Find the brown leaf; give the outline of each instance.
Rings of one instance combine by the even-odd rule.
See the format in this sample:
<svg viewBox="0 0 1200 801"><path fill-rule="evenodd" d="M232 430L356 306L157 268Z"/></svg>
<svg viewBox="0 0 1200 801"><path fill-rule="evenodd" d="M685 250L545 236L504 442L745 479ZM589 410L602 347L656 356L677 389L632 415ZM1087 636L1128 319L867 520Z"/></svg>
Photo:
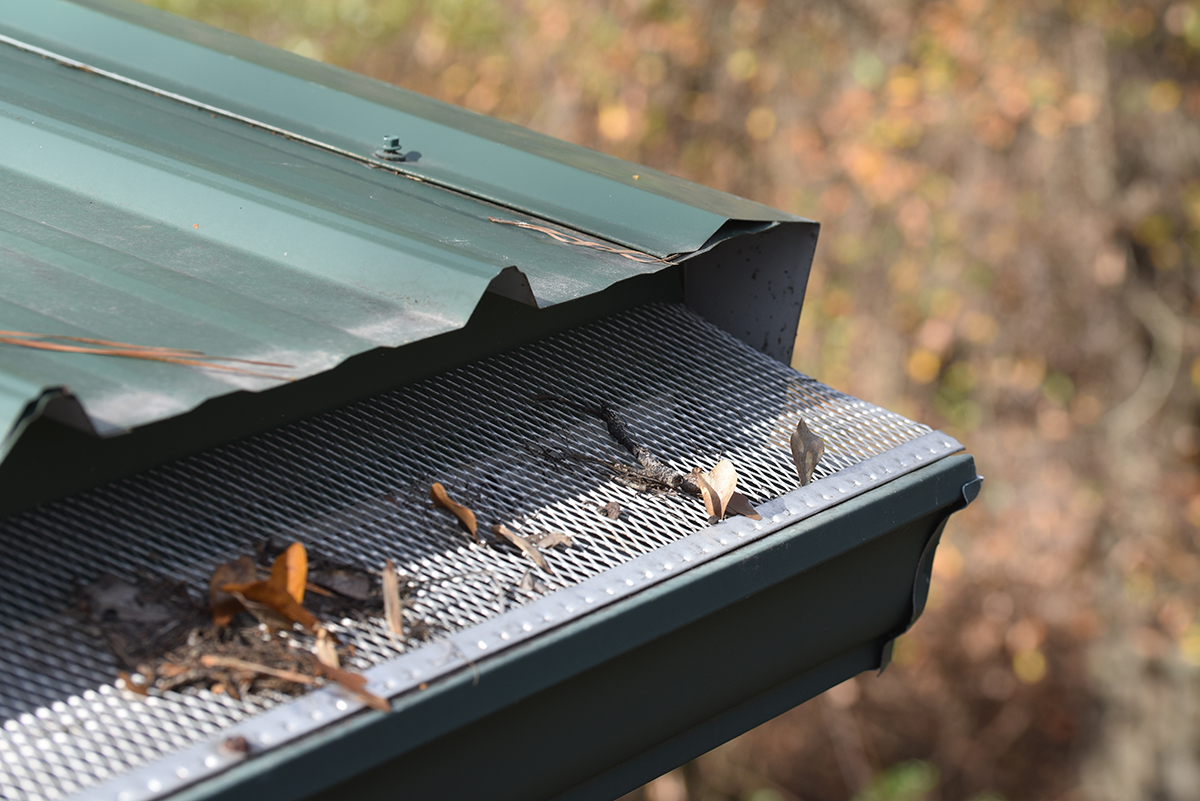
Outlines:
<svg viewBox="0 0 1200 801"><path fill-rule="evenodd" d="M235 595L248 610L255 612L254 605L257 604L276 614L289 623L298 623L316 634L322 627L317 618L302 606L284 589L279 589L270 585L266 580L241 584L225 584L219 589Z"/></svg>
<svg viewBox="0 0 1200 801"><path fill-rule="evenodd" d="M315 649L315 654L317 658L322 664L335 668L340 667L340 659L336 649L336 644L333 638L326 629L322 628L317 634Z"/></svg>
<svg viewBox="0 0 1200 801"><path fill-rule="evenodd" d="M539 567L548 573L553 573L545 559L539 551L526 539L510 531L502 524L495 524L492 529L496 534L503 536L515 545Z"/></svg>
<svg viewBox="0 0 1200 801"><path fill-rule="evenodd" d="M555 531L553 532L545 532L536 539L531 538L532 543L538 548L544 550L548 550L559 545L563 545L570 548L573 544L572 538L563 532Z"/></svg>
<svg viewBox="0 0 1200 801"><path fill-rule="evenodd" d="M219 628L227 626L235 615L244 610L242 603L233 595L223 590L222 586L230 584L238 585L255 582L257 575L257 570L252 558L244 555L236 560L218 565L212 575L210 582L210 606L214 625Z"/></svg>
<svg viewBox="0 0 1200 801"><path fill-rule="evenodd" d="M733 495L738 479L733 463L726 459L721 459L708 474L706 478L711 488L717 495L720 501L720 510L717 514L718 518L723 518L728 511L729 498Z"/></svg>
<svg viewBox="0 0 1200 801"><path fill-rule="evenodd" d="M299 542L293 544L274 560L269 578L265 581L226 582L218 586L221 591L234 595L246 609L257 615L263 610L253 607L257 604L291 623L298 623L316 634L322 628L316 617L302 606L298 597L302 600L307 577L307 557L305 547Z"/></svg>
<svg viewBox="0 0 1200 801"><path fill-rule="evenodd" d="M387 559L382 574L382 591L384 602L385 621L389 631L396 636L404 638L402 608L399 586L399 580L395 566L391 559Z"/></svg>
<svg viewBox="0 0 1200 801"><path fill-rule="evenodd" d="M365 676L328 665L323 663L314 656L313 661L317 674L333 681L351 692L366 705L374 709L384 712L391 712L390 703L385 699L366 691L365 687L368 681Z"/></svg>
<svg viewBox="0 0 1200 801"><path fill-rule="evenodd" d="M723 509L719 495L706 478L705 474L701 472L699 468L694 468L691 477L700 489L709 517L719 519L723 518Z"/></svg>
<svg viewBox="0 0 1200 801"><path fill-rule="evenodd" d="M431 498L435 506L445 508L452 512L471 535L478 544L483 542L477 532L477 523L474 513L469 509L451 499L442 484L434 482L431 487Z"/></svg>
<svg viewBox="0 0 1200 801"><path fill-rule="evenodd" d="M273 562L271 580L276 588L282 588L298 603L303 603L307 579L308 566L306 549L300 542L294 542ZM281 573L281 580L275 577Z"/></svg>
<svg viewBox="0 0 1200 801"><path fill-rule="evenodd" d="M824 452L824 443L822 438L811 431L804 421L800 419L790 439L790 446L797 471L799 482L802 487L810 483L814 471Z"/></svg>
<svg viewBox="0 0 1200 801"><path fill-rule="evenodd" d="M762 520L761 516L751 504L746 496L735 491L731 496L725 512L729 513L742 515L754 520Z"/></svg>

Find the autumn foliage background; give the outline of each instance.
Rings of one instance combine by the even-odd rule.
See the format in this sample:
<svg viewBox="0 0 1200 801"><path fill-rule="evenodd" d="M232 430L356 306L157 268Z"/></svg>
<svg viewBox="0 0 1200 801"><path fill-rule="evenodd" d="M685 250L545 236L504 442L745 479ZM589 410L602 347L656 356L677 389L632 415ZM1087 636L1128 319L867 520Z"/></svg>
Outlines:
<svg viewBox="0 0 1200 801"><path fill-rule="evenodd" d="M947 431L965 443L987 480L980 500L952 520L939 552L929 607L882 677L862 675L633 793L646 801L820 799L1200 799L1200 428L1200 1L834 0L825 3L596 0L150 0L152 4L454 103L818 220L822 230L797 340L794 366L836 387Z"/></svg>

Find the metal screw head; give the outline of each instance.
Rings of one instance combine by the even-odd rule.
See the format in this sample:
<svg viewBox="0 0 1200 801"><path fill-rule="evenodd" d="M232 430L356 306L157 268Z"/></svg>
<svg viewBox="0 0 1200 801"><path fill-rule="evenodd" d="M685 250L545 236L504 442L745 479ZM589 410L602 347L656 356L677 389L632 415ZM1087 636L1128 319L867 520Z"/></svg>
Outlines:
<svg viewBox="0 0 1200 801"><path fill-rule="evenodd" d="M386 152L395 152L399 151L401 147L399 137L390 135L385 135L383 138L383 145L382 149Z"/></svg>

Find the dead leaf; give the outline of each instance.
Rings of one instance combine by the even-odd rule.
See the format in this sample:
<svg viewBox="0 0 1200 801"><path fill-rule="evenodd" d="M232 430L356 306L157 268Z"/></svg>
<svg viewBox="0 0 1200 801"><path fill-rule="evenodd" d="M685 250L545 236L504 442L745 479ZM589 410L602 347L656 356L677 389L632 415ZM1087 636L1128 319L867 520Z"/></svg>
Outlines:
<svg viewBox="0 0 1200 801"><path fill-rule="evenodd" d="M563 545L567 547L573 546L573 541L571 537L562 532L555 531L553 532L545 532L536 538L530 538L532 543L538 548L544 550L548 550L559 545Z"/></svg>
<svg viewBox="0 0 1200 801"><path fill-rule="evenodd" d="M722 512L717 515L723 518L727 510L729 500L734 492L738 481L738 477L733 463L726 459L721 459L706 476L708 482L719 498Z"/></svg>
<svg viewBox="0 0 1200 801"><path fill-rule="evenodd" d="M367 677L339 668L324 664L314 656L313 661L317 674L333 681L351 692L360 700L369 707L386 713L391 711L390 703L385 699L366 691L365 687L368 682Z"/></svg>
<svg viewBox="0 0 1200 801"><path fill-rule="evenodd" d="M811 482L814 471L824 453L824 443L822 438L811 431L803 419L800 419L790 439L790 446L797 472L800 486L805 486Z"/></svg>
<svg viewBox="0 0 1200 801"><path fill-rule="evenodd" d="M221 589L224 585L253 583L257 577L257 569L252 559L248 556L243 555L236 560L218 565L214 571L210 580L210 607L214 625L220 628L227 626L235 615L244 610L242 603L233 595Z"/></svg>
<svg viewBox="0 0 1200 801"><path fill-rule="evenodd" d="M532 570L526 570L518 584L518 589L527 592L532 592L534 588L534 576Z"/></svg>
<svg viewBox="0 0 1200 801"><path fill-rule="evenodd" d="M477 532L477 523L474 513L466 507L454 501L450 498L442 484L435 482L431 485L431 498L435 506L445 508L453 513L472 536L477 543L483 543Z"/></svg>
<svg viewBox="0 0 1200 801"><path fill-rule="evenodd" d="M303 603L307 579L308 566L307 553L304 545L298 542L293 542L273 564L271 580L274 587L282 587L299 604ZM282 580L276 578L277 573L282 574ZM283 567L279 568L282 561Z"/></svg>
<svg viewBox="0 0 1200 801"><path fill-rule="evenodd" d="M598 508L598 510L601 514L610 519L615 520L620 517L622 510L619 504L614 501L612 501Z"/></svg>
<svg viewBox="0 0 1200 801"><path fill-rule="evenodd" d="M128 671L123 670L119 670L117 674L118 678L123 684L123 688L139 696L149 696L148 687L143 683L138 683Z"/></svg>
<svg viewBox="0 0 1200 801"><path fill-rule="evenodd" d="M230 583L220 588L235 595L249 611L256 614L264 610L274 613L289 623L298 623L313 633L317 633L322 627L318 619L302 606L284 590L275 589L263 580L255 583L236 585ZM271 620L265 620L271 625Z"/></svg>
<svg viewBox="0 0 1200 801"><path fill-rule="evenodd" d="M336 649L336 644L333 638L326 629L322 628L317 635L315 647L315 654L317 658L321 663L334 668L340 668L340 659Z"/></svg>
<svg viewBox="0 0 1200 801"><path fill-rule="evenodd" d="M701 472L699 468L694 468L691 475L693 482L699 486L710 521L714 519L721 520L723 509L720 498L716 491L708 481L705 474Z"/></svg>
<svg viewBox="0 0 1200 801"><path fill-rule="evenodd" d="M400 638L404 638L402 608L399 585L399 578L394 564L391 559L387 559L382 574L382 590L384 601L385 622L389 631Z"/></svg>
<svg viewBox="0 0 1200 801"><path fill-rule="evenodd" d="M727 513L738 514L754 520L761 520L762 518L755 508L751 505L747 497L742 494L735 491L731 496L726 511Z"/></svg>
<svg viewBox="0 0 1200 801"><path fill-rule="evenodd" d="M700 488L710 518L723 519L730 514L739 514L755 520L761 520L761 516L754 508L746 497L735 490L738 479L736 470L730 461L721 459L708 474L700 473L699 468L694 468L691 476Z"/></svg>
<svg viewBox="0 0 1200 801"><path fill-rule="evenodd" d="M502 536L515 545L540 568L548 573L553 573L545 559L535 546L534 546L526 539L510 531L502 524L495 524L491 530L497 534Z"/></svg>
<svg viewBox="0 0 1200 801"><path fill-rule="evenodd" d="M265 611L272 612L290 623L298 623L316 634L323 628L316 617L301 605L296 596L303 597L303 590L307 576L307 555L302 543L294 543L275 559L268 580L260 581L222 584L219 589L235 596L248 611L258 615ZM269 619L264 621L271 625L277 625Z"/></svg>

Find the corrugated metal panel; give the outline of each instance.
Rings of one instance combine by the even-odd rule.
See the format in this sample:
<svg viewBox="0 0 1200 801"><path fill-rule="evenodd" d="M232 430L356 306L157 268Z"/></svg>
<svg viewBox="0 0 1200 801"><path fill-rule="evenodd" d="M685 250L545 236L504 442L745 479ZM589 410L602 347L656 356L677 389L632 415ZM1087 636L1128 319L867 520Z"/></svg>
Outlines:
<svg viewBox="0 0 1200 801"><path fill-rule="evenodd" d="M730 219L766 224L807 221L288 54L130 3L1 0L0 10L0 196L0 328L196 349L209 353L292 364L291 377L311 376L375 346L396 346L462 327L490 283L509 266L522 271L538 304L553 304L598 291L626 277L662 269L655 257L701 250ZM239 389L261 390L278 384L275 380L120 359L0 347L0 458L50 397L64 388L81 402L97 432L110 433L185 412L207 399ZM640 259L555 241L541 232L498 224L488 218L561 225L650 255ZM391 171L369 157L388 132L420 157ZM167 91L195 100L168 99Z"/></svg>
<svg viewBox="0 0 1200 801"><path fill-rule="evenodd" d="M363 76L303 58L123 0L84 0L93 10L60 0L6 0L0 31L114 72L310 137L350 153L368 155L379 147L383 134L399 135L405 150L421 153L417 162L403 165L405 172L659 255L697 250L726 219L773 221L800 218L434 100Z"/></svg>

